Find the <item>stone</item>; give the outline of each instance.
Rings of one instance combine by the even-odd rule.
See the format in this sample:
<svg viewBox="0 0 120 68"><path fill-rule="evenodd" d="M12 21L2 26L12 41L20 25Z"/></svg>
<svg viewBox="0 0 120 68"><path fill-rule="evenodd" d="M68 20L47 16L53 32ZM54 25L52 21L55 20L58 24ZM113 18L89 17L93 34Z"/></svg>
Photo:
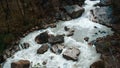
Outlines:
<svg viewBox="0 0 120 68"><path fill-rule="evenodd" d="M89 41L89 37L85 37L84 39L87 43Z"/></svg>
<svg viewBox="0 0 120 68"><path fill-rule="evenodd" d="M74 34L74 32L70 32L66 35L69 37L69 36L73 36Z"/></svg>
<svg viewBox="0 0 120 68"><path fill-rule="evenodd" d="M100 61L95 62L89 67L92 68L105 68L105 66L104 62L100 60Z"/></svg>
<svg viewBox="0 0 120 68"><path fill-rule="evenodd" d="M45 65L47 64L47 61L43 61L42 64Z"/></svg>
<svg viewBox="0 0 120 68"><path fill-rule="evenodd" d="M66 25L64 28L65 31L69 31L70 27L69 29Z"/></svg>
<svg viewBox="0 0 120 68"><path fill-rule="evenodd" d="M47 31L45 32L39 34L41 35L38 35L35 39L35 41L39 44L47 43L48 42L48 38L49 36Z"/></svg>
<svg viewBox="0 0 120 68"><path fill-rule="evenodd" d="M49 48L48 44L44 44L37 50L37 54L44 54Z"/></svg>
<svg viewBox="0 0 120 68"><path fill-rule="evenodd" d="M68 14L69 15L71 16L69 17L76 18L80 17L85 10L85 9L81 7L78 5L73 5L69 6L65 6L64 8Z"/></svg>
<svg viewBox="0 0 120 68"><path fill-rule="evenodd" d="M51 47L51 51L56 54L61 54L63 49L64 49L64 45L60 44L56 44Z"/></svg>
<svg viewBox="0 0 120 68"><path fill-rule="evenodd" d="M25 42L26 43L21 44L21 47L24 49L29 48L30 44Z"/></svg>
<svg viewBox="0 0 120 68"><path fill-rule="evenodd" d="M99 27L95 26L93 27L96 29Z"/></svg>
<svg viewBox="0 0 120 68"><path fill-rule="evenodd" d="M77 61L78 59L79 53L80 55L80 50L74 47L70 48L69 48L63 53L63 57L68 60L70 60Z"/></svg>
<svg viewBox="0 0 120 68"><path fill-rule="evenodd" d="M62 35L58 35L56 36L50 36L48 40L48 41L50 44L63 43L64 41L64 36Z"/></svg>
<svg viewBox="0 0 120 68"><path fill-rule="evenodd" d="M96 8L91 11L91 17L92 15L91 19L92 17L92 21L103 24L107 25L111 25L109 24L114 23L115 18L112 13L113 13L113 11L112 7L108 6L104 6L106 7L102 7L98 8L99 7Z"/></svg>
<svg viewBox="0 0 120 68"><path fill-rule="evenodd" d="M20 60L17 62L12 62L11 64L11 68L29 68L30 66L30 61L26 60Z"/></svg>

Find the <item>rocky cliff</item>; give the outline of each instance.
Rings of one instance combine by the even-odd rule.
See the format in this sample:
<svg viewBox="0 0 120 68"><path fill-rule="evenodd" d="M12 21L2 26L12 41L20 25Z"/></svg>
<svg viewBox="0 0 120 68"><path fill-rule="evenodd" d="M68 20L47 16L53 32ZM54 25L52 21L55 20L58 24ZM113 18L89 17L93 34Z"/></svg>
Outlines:
<svg viewBox="0 0 120 68"><path fill-rule="evenodd" d="M95 62L95 63L91 65L91 68L120 68L119 62L120 64L120 58L119 60L120 56L120 0L101 0L99 1L101 2L94 6L100 6L100 8L96 8L95 10L92 10L93 15L95 15L97 16L94 16L94 20L92 20L98 23L100 23L112 28L115 33L111 36L109 36L96 39L98 40L93 41L96 46L96 49L98 53L101 53L101 57L102 61Z"/></svg>

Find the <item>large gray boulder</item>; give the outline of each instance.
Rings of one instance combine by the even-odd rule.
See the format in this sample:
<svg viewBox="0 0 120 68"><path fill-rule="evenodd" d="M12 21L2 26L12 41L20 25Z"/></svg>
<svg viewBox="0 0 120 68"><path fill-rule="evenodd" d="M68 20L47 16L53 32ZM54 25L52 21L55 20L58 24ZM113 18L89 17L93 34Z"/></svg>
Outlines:
<svg viewBox="0 0 120 68"><path fill-rule="evenodd" d="M79 6L80 5L72 5L70 6L65 6L64 8L70 17L75 18L76 18L80 17L85 10L84 8Z"/></svg>
<svg viewBox="0 0 120 68"><path fill-rule="evenodd" d="M78 59L79 53L80 55L80 50L74 47L70 48L69 48L63 53L63 57L68 60L70 60L77 61Z"/></svg>
<svg viewBox="0 0 120 68"><path fill-rule="evenodd" d="M48 40L49 43L52 44L63 43L64 41L64 36L62 35L58 35L56 36L50 36Z"/></svg>

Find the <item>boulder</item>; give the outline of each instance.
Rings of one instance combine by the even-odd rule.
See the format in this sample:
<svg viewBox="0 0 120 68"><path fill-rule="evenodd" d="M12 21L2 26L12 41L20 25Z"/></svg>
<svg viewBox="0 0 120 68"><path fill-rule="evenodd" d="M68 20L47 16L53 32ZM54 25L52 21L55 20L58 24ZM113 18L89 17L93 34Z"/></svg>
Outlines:
<svg viewBox="0 0 120 68"><path fill-rule="evenodd" d="M11 64L11 68L29 68L30 66L30 61L26 60L20 60L17 62L12 62Z"/></svg>
<svg viewBox="0 0 120 68"><path fill-rule="evenodd" d="M70 60L77 61L78 59L79 53L80 55L80 50L76 48L72 47L73 48L69 48L63 53L63 57L68 60Z"/></svg>
<svg viewBox="0 0 120 68"><path fill-rule="evenodd" d="M45 53L48 49L49 48L48 44L44 44L37 50L37 54L41 54Z"/></svg>
<svg viewBox="0 0 120 68"><path fill-rule="evenodd" d="M56 44L51 47L51 51L56 54L61 54L62 50L64 49L64 45L60 44Z"/></svg>
<svg viewBox="0 0 120 68"><path fill-rule="evenodd" d="M91 10L91 20L94 22L101 23L102 24L109 25L113 23L114 23L115 19L115 17L113 15L113 10L111 6L106 6L102 7L96 7L95 9Z"/></svg>
<svg viewBox="0 0 120 68"><path fill-rule="evenodd" d="M48 40L48 41L50 44L63 43L64 41L64 36L62 35L58 35L56 36L50 36Z"/></svg>
<svg viewBox="0 0 120 68"><path fill-rule="evenodd" d="M47 43L48 42L48 38L49 36L47 31L45 32L44 32L39 35L35 38L35 41L39 44Z"/></svg>
<svg viewBox="0 0 120 68"><path fill-rule="evenodd" d="M69 15L71 16L69 17L76 18L80 17L85 10L85 9L81 7L78 5L72 5L70 6L65 6L64 8L65 10L68 14Z"/></svg>
<svg viewBox="0 0 120 68"><path fill-rule="evenodd" d="M105 66L104 62L100 60L100 61L95 62L89 67L92 68L105 68Z"/></svg>

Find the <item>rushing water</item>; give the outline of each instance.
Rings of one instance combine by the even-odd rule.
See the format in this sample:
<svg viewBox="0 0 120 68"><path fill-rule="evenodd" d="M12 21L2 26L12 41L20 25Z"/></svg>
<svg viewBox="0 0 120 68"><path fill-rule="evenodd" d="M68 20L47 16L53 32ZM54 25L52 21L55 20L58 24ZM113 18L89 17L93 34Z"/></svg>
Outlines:
<svg viewBox="0 0 120 68"><path fill-rule="evenodd" d="M56 28L48 28L44 30L35 31L26 36L25 38L21 39L21 44L25 42L28 42L30 45L31 46L27 49L22 49L14 54L14 57L8 58L3 67L4 68L10 68L11 64L11 62L21 60L21 59L25 60L29 60L31 63L31 67L35 67L34 66L41 68L45 68L44 64L43 66L42 63L43 61L47 61L46 68L59 68L57 67L64 68L89 68L92 63L100 59L100 54L96 53L96 51L94 45L93 46L89 46L84 40L84 37L89 37L90 39L89 41L95 40L96 38L101 37L108 35L111 35L113 33L110 28L107 27L94 22L90 21L90 10L95 8L92 6L100 1L98 0L94 1L86 0L85 3L85 5L83 6L85 9L85 11L83 15L79 18L68 21L59 22ZM45 31L48 31L49 34L55 34L53 35L62 34L66 34L68 33L64 30L64 26L66 26L74 30L75 30L74 35L70 37L65 36L65 40L64 45L68 47L72 46L77 47L80 51L81 52L79 56L79 58L77 62L74 62L70 60L69 61L63 58L62 55L63 54L57 55L53 53L49 50L43 54L40 54L40 55L36 53L38 48L42 45L36 43L35 40L34 40L37 35ZM100 31L104 31L107 33L98 33L100 29ZM51 56L55 57L51 60ZM94 28L95 25L98 28ZM63 51L64 52L65 48Z"/></svg>

